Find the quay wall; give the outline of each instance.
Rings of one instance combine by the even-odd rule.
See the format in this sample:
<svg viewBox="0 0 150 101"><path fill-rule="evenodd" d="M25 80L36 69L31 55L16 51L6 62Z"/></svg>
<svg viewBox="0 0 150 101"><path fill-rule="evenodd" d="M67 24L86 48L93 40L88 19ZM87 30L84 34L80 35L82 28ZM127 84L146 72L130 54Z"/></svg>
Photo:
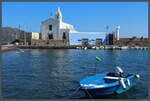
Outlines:
<svg viewBox="0 0 150 101"><path fill-rule="evenodd" d="M26 49L83 49L86 48L78 45L64 46L33 46L29 45L31 46L17 46L17 48ZM121 46L107 45L108 46L98 47L93 48L93 46L88 46L87 49L95 49L98 50L96 49L102 50L100 49L109 50L118 50L133 49L142 50L146 50L149 48L147 47L135 47Z"/></svg>

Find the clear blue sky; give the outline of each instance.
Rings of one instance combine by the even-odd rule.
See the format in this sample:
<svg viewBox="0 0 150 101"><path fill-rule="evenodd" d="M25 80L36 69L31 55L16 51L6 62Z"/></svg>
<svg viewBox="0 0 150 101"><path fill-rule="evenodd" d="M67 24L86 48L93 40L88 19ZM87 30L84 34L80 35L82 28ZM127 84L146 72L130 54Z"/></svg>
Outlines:
<svg viewBox="0 0 150 101"><path fill-rule="evenodd" d="M75 29L75 30L83 32L105 32L105 26L107 25L109 26L109 30L110 32L115 30L115 26L120 24L120 37L130 37L135 36L140 37L142 36L147 37L148 35L148 3L146 2L3 2L2 5L2 26L5 27L9 27L18 28L19 24L21 25L21 29L25 30L24 29L23 26L25 25L27 26L26 30L29 31L36 32L40 32L40 28L41 22L49 18L50 16L51 11L54 18L57 7L60 7L61 13L62 11L63 21L65 22L73 25Z"/></svg>

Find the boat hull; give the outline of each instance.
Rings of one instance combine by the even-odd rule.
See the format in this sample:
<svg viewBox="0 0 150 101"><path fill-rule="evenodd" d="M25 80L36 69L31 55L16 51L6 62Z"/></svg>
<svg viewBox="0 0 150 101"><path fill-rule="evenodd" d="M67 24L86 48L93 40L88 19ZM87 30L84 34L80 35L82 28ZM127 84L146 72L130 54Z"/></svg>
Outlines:
<svg viewBox="0 0 150 101"><path fill-rule="evenodd" d="M117 88L117 86L108 88L103 88L89 89L80 89L83 90L86 94L87 95L91 94L89 95L109 95L114 94ZM89 93L89 94L88 94L88 93Z"/></svg>
<svg viewBox="0 0 150 101"><path fill-rule="evenodd" d="M132 75L126 79L125 78L124 83L126 87L126 88L123 87L119 81L115 81L117 82L116 85L110 87L106 87L100 88L102 87L98 88L82 88L82 86L80 90L84 91L88 96L89 94L95 96L102 95L106 95L119 94L124 92L128 90L135 85L135 81L134 80L136 79L134 75ZM127 80L127 79L130 81L130 85Z"/></svg>

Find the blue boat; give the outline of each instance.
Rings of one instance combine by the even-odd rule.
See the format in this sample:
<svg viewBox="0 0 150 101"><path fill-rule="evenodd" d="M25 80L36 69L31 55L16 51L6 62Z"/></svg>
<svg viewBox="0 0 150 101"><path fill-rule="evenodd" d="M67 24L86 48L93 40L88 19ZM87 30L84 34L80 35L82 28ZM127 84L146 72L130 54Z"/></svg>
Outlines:
<svg viewBox="0 0 150 101"><path fill-rule="evenodd" d="M139 76L138 74L125 74L120 67L117 67L117 72L110 72L98 74L94 76L90 76L80 81L80 90L84 91L86 95L94 95L92 96L104 95L119 94L128 90L135 85L135 79L140 77Z"/></svg>

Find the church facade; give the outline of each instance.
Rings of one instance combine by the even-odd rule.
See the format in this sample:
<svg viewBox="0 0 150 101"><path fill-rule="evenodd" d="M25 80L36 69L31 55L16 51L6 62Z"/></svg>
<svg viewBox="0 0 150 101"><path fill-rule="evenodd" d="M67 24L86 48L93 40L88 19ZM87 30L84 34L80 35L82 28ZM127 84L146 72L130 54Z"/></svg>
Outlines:
<svg viewBox="0 0 150 101"><path fill-rule="evenodd" d="M55 13L55 18L51 18L53 17L51 15L50 18L44 21L42 21L40 33L41 33L41 39L47 41L47 44L53 44L59 46L59 45L62 46L62 45L64 46L68 46L70 45L70 41L69 34L74 31L74 27L71 25L63 22L62 19L62 14L59 7L58 9L57 7L56 15Z"/></svg>

